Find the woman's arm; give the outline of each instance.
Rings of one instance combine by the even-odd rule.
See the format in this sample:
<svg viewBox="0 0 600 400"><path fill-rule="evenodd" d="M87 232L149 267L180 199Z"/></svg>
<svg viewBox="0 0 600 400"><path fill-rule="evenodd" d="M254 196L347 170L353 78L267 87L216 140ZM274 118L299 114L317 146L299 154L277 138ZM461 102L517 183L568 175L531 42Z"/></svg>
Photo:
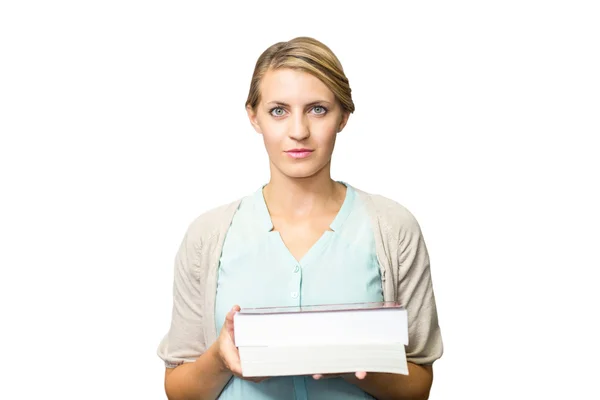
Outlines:
<svg viewBox="0 0 600 400"><path fill-rule="evenodd" d="M165 375L165 390L169 400L216 400L227 383L233 376L253 382L260 382L269 378L266 377L252 377L246 378L242 376L241 363L238 350L234 343L234 314L240 310L239 305L235 305L227 314L218 338L207 350L193 362L182 364L173 369L167 369Z"/></svg>
<svg viewBox="0 0 600 400"><path fill-rule="evenodd" d="M364 380L358 380L350 376L345 378L379 400L394 399L428 399L433 380L433 362L442 356L443 348L432 281L429 255L421 229L415 217L405 207L399 207L389 216L395 227L392 231L400 230L397 246L398 255L392 264L393 269L398 271L398 283L395 289L396 301L406 307L408 315L409 343L405 349L409 375L374 373L368 373ZM388 244L391 249L396 244L395 240Z"/></svg>
<svg viewBox="0 0 600 400"><path fill-rule="evenodd" d="M174 368L167 368L165 375L165 389L168 400L191 400L202 399L213 400L217 398L233 374L226 367L221 359L217 347L219 342L215 342L207 351L191 363L185 363Z"/></svg>
<svg viewBox="0 0 600 400"><path fill-rule="evenodd" d="M233 352L229 331L222 329L218 338L212 345L205 342L202 332L205 322L202 307L204 296L197 274L200 267L196 262L196 249L200 246L198 238L202 237L199 223L191 224L180 245L174 264L173 305L171 325L169 332L160 343L158 354L165 361L166 367L164 382L164 387L168 399L173 400L198 399L216 399L219 395L233 374L226 357L235 359ZM224 325L230 320L228 317Z"/></svg>
<svg viewBox="0 0 600 400"><path fill-rule="evenodd" d="M379 400L424 400L428 399L433 379L433 370L431 365L420 365L408 362L409 375L381 373L368 373L364 379L359 379L351 375L344 376L345 380L356 385Z"/></svg>

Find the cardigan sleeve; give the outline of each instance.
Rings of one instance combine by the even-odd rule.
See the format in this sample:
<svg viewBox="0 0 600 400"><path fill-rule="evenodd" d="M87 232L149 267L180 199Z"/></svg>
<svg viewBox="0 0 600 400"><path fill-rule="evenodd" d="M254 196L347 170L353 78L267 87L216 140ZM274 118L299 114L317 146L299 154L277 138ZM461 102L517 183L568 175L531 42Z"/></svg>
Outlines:
<svg viewBox="0 0 600 400"><path fill-rule="evenodd" d="M164 361L166 368L173 368L185 362L194 362L206 349L203 331L204 316L203 309L203 296L198 271L198 254L201 246L188 229L175 256L172 296L172 308L170 328L159 344L157 354Z"/></svg>
<svg viewBox="0 0 600 400"><path fill-rule="evenodd" d="M406 349L407 361L417 364L431 364L442 356L443 346L440 328L438 324L437 308L433 289L429 257L427 247L420 227L416 219L408 210L404 210L401 227L398 252L399 272L397 300L407 308L409 335L409 343Z"/></svg>

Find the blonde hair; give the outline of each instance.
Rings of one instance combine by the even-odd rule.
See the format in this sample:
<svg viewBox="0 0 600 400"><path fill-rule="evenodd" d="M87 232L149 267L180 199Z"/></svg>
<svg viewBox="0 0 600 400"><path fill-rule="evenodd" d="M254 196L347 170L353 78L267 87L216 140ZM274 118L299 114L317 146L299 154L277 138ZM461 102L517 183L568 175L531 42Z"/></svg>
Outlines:
<svg viewBox="0 0 600 400"><path fill-rule="evenodd" d="M260 83L265 74L271 69L290 68L307 72L319 79L332 91L344 110L352 114L355 109L348 80L344 73L341 63L333 52L325 44L311 37L297 37L286 42L279 42L272 45L261 54L256 63L246 104L255 110L260 100Z"/></svg>

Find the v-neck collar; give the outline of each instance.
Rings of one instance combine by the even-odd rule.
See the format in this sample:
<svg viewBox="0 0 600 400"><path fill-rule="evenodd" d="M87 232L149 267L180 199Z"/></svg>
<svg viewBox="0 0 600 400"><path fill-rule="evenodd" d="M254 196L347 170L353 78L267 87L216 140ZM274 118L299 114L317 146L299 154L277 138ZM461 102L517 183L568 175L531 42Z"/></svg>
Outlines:
<svg viewBox="0 0 600 400"><path fill-rule="evenodd" d="M337 233L340 231L344 223L347 219L351 212L355 197L355 193L351 185L346 184L345 182L337 181L345 186L346 186L346 192L344 200L338 212L329 226L331 230ZM256 213L261 229L268 232L272 231L274 227L272 221L265 199L263 190L266 184L260 187L254 194L254 205Z"/></svg>

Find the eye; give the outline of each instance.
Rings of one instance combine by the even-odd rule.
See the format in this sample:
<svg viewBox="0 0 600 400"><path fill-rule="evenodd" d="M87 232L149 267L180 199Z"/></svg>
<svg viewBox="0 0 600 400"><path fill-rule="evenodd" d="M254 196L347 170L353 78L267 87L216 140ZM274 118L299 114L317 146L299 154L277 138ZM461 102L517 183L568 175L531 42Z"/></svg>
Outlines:
<svg viewBox="0 0 600 400"><path fill-rule="evenodd" d="M317 115L323 115L327 113L327 109L325 107L316 105L318 106L314 106L313 109Z"/></svg>
<svg viewBox="0 0 600 400"><path fill-rule="evenodd" d="M280 107L275 107L269 111L271 115L275 116L276 117L283 116L285 111Z"/></svg>

